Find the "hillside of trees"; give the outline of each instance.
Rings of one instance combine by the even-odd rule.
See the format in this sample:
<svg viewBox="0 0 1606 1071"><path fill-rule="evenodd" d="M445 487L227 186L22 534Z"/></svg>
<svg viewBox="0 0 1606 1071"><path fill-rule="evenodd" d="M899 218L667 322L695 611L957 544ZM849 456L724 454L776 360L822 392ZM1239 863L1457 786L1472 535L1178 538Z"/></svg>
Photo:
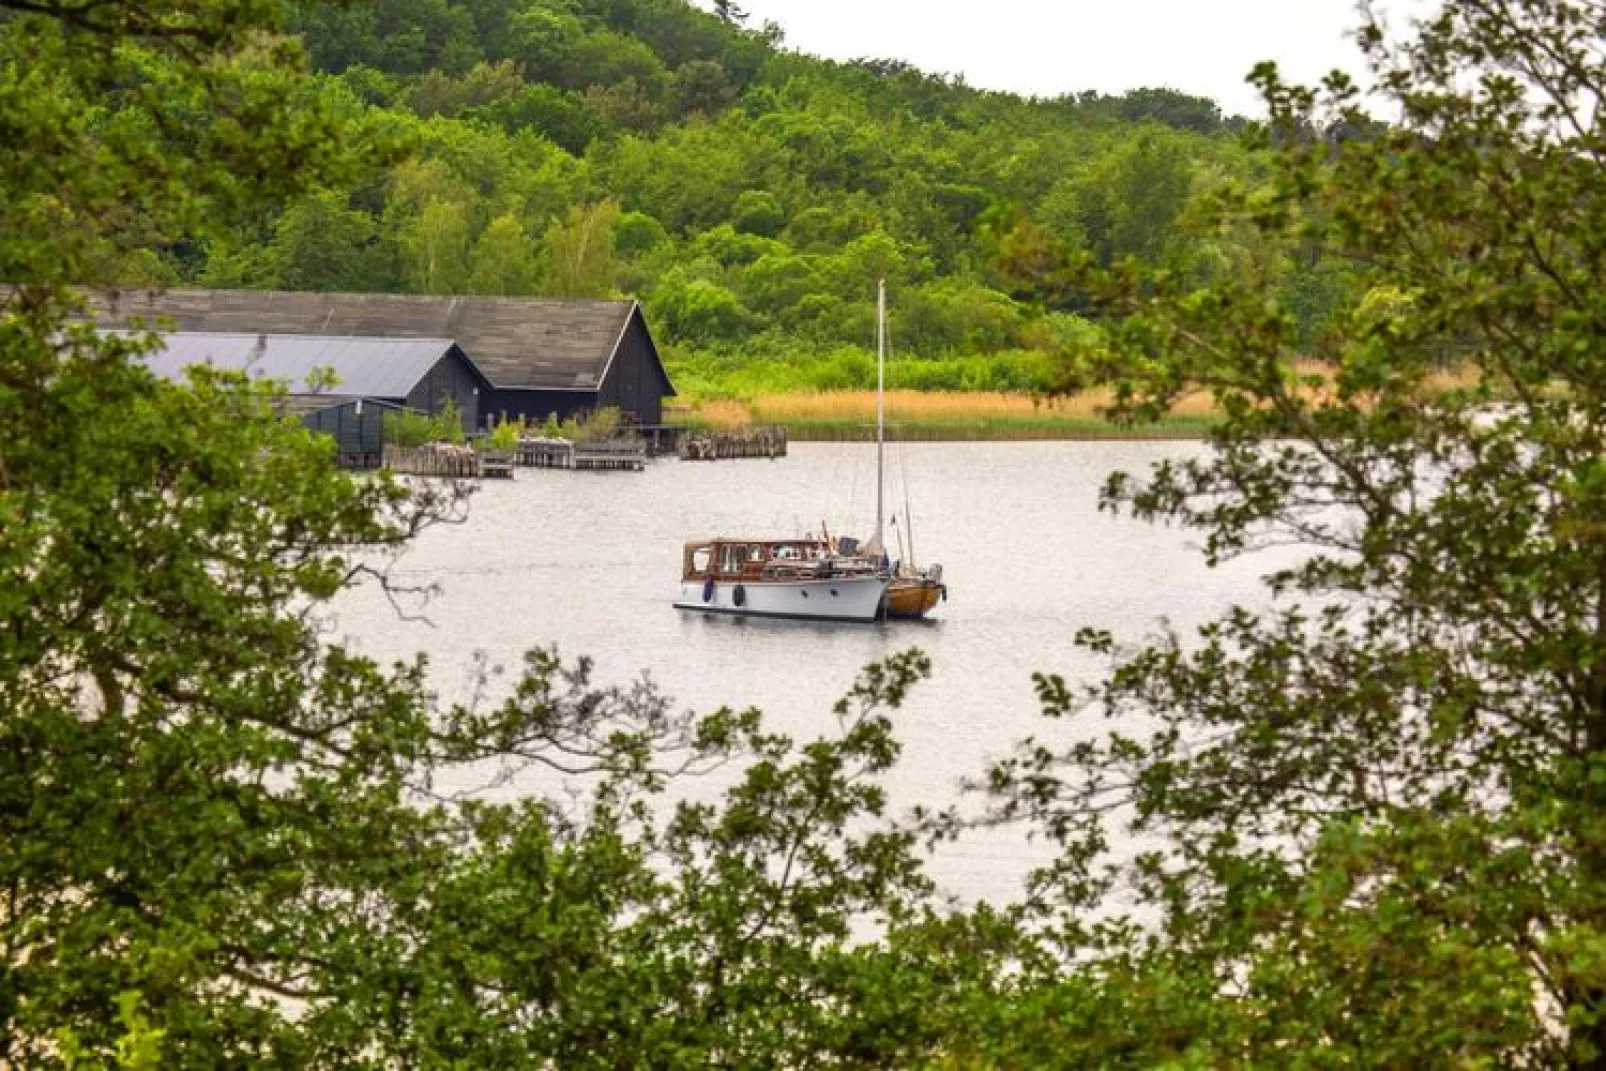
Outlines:
<svg viewBox="0 0 1606 1071"><path fill-rule="evenodd" d="M1038 389L1051 381L1059 353L1089 335L1084 296L1064 283L1064 266L1084 254L1106 267L1129 257L1207 279L1237 270L1256 250L1187 228L1189 202L1214 188L1257 182L1261 158L1211 102L1164 89L1030 101L883 61L831 63L784 50L778 27L749 28L731 4L707 13L681 0L378 0L370 5L306 4L292 9L286 31L298 35L313 70L307 113L360 131L370 164L343 184L283 203L225 234L153 250L110 267L117 282L224 287L641 298L683 393L706 395L778 388L852 388L870 384L874 280L889 281L896 385L932 389ZM1320 260L1279 265L1307 336L1315 330L1334 284Z"/></svg>

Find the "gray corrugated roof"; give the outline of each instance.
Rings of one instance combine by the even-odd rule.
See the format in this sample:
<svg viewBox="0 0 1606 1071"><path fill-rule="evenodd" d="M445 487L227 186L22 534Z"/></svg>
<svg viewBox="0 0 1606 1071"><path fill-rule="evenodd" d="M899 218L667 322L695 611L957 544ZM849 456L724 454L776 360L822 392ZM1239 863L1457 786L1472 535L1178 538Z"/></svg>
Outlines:
<svg viewBox="0 0 1606 1071"><path fill-rule="evenodd" d="M420 381L456 344L450 338L374 338L314 335L201 332L163 333L162 346L144 359L154 373L175 380L190 366L203 364L222 369L244 371L253 376L285 381L290 394L310 393L307 377L315 370L329 369L339 379L334 389L341 395L404 399Z"/></svg>
<svg viewBox="0 0 1606 1071"><path fill-rule="evenodd" d="M172 290L163 292L127 291L91 295L92 304L107 326L123 325L138 316L151 328L155 317L167 318L175 331L389 338L453 338L493 385L500 388L593 389L599 386L636 306L632 301L558 300L382 294L339 294L263 291Z"/></svg>

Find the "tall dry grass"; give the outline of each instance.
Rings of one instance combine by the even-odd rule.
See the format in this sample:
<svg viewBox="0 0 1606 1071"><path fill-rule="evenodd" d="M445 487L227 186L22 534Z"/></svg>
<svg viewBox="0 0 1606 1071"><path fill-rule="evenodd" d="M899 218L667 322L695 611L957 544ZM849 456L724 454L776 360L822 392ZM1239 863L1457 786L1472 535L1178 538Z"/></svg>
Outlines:
<svg viewBox="0 0 1606 1071"><path fill-rule="evenodd" d="M686 416L696 425L724 430L744 427L754 422L752 412L746 404L738 401L718 400L708 400L695 403Z"/></svg>
<svg viewBox="0 0 1606 1071"><path fill-rule="evenodd" d="M890 391L884 396L887 424L934 435L949 431L962 438L1097 437L1112 430L1102 413L1112 400L1109 390L1097 389L1069 397L1044 398L1021 393ZM699 426L728 429L755 424L780 424L805 437L811 430L836 435L874 424L877 397L874 391L764 392L747 401L711 400L694 403L688 421ZM1201 391L1180 399L1162 426L1154 429L1158 434L1200 434L1219 415L1208 392ZM1434 374L1424 386L1429 392L1471 385L1477 379L1474 371L1457 370ZM1295 365L1299 375L1329 378L1332 368L1313 361ZM1313 397L1328 389L1322 385L1302 388Z"/></svg>
<svg viewBox="0 0 1606 1071"><path fill-rule="evenodd" d="M936 393L902 390L888 392L885 397L886 419L893 424L902 421L919 424L970 423L981 421L1028 421L1035 422L1096 421L1102 419L1101 411L1111 403L1109 391L1097 390L1070 397L1041 398L1024 394L998 393ZM754 421L766 423L874 421L877 395L869 391L759 395L748 407ZM1215 414L1207 396L1185 398L1174 414L1180 418L1209 418Z"/></svg>

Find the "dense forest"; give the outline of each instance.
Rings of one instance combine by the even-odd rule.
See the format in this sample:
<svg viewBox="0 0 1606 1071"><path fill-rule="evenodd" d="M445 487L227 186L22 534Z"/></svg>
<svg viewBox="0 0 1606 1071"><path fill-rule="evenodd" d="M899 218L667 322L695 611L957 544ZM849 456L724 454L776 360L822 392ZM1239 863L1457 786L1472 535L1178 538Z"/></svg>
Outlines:
<svg viewBox="0 0 1606 1071"><path fill-rule="evenodd" d="M872 295L877 277L889 280L896 386L932 389L1036 389L1048 384L1059 351L1089 337L1084 300L1058 269L1084 255L1106 266L1128 257L1208 278L1233 269L1254 250L1186 227L1189 200L1227 184L1256 182L1258 156L1212 102L1163 89L1029 101L887 61L829 62L784 50L778 27L749 28L729 4L708 13L680 0L380 0L372 5L303 4L288 17L314 71L307 109L365 132L371 165L348 183L278 205L231 233L153 251L114 268L120 282L230 287L641 298L645 303L683 393L706 396L765 389L863 387L871 381ZM1328 303L1324 264L1311 260L1283 268L1308 331Z"/></svg>

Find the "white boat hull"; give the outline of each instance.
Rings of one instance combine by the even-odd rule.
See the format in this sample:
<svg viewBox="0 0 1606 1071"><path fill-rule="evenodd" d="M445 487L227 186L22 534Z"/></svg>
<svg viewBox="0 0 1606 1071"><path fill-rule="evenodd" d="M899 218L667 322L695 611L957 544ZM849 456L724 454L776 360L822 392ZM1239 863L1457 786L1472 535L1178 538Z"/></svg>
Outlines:
<svg viewBox="0 0 1606 1071"><path fill-rule="evenodd" d="M883 600L889 581L874 575L823 579L738 583L726 581L683 581L674 605L681 609L727 615L863 622L875 621L881 614Z"/></svg>

